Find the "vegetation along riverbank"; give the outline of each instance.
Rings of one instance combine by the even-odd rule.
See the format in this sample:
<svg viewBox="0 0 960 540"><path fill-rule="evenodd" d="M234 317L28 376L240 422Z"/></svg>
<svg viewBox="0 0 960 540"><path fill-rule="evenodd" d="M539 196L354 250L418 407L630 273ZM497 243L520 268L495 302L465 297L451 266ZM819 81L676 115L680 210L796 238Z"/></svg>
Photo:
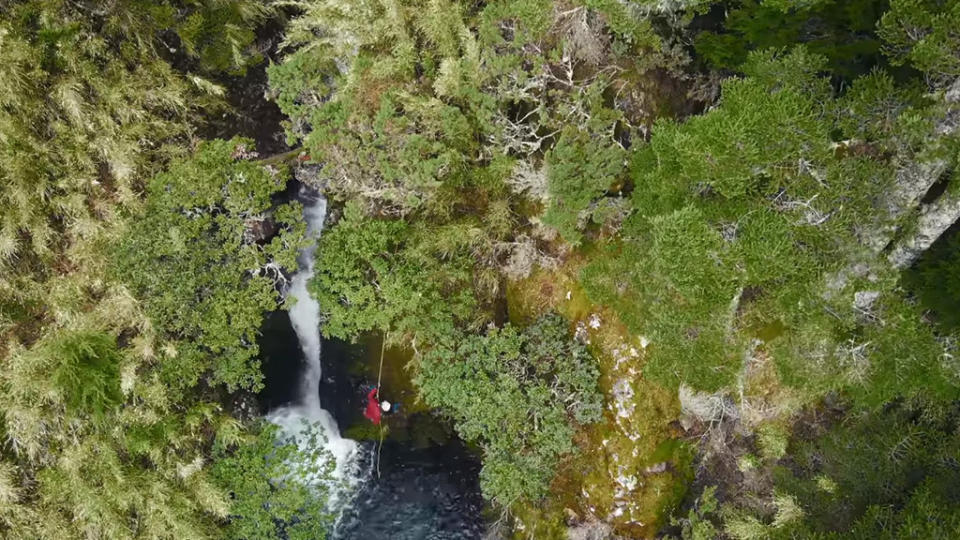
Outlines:
<svg viewBox="0 0 960 540"><path fill-rule="evenodd" d="M363 522L388 497L419 480L407 465L423 466L452 503L446 515L471 514L456 533L435 533L448 524L404 523L406 534L448 534L448 538L621 539L960 538L960 2L950 0L0 0L0 537L17 539L125 538L335 539L339 527L399 538L387 520ZM312 384L328 394L310 397L327 430L305 427L295 440L267 419L278 403L305 388L296 373L310 339ZM379 385L400 406L375 425L362 417L360 386ZM294 321L316 321L328 350L323 378L315 325L289 330L284 314L309 294L314 312L300 312ZM325 446L340 421L350 478ZM402 515L422 522L437 517L407 500ZM394 451L377 486L381 451ZM305 219L303 192L316 207Z"/></svg>

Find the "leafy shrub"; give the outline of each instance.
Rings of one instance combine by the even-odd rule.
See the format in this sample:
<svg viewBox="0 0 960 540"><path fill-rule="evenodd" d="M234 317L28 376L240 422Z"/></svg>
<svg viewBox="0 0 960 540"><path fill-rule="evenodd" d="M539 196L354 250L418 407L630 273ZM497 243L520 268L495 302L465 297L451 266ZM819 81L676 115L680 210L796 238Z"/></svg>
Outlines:
<svg viewBox="0 0 960 540"><path fill-rule="evenodd" d="M625 169L626 153L623 148L609 141L603 142L594 138L579 128L569 128L564 130L556 146L549 151L546 157L548 184L549 204L543 217L543 222L557 229L565 240L575 245L580 242L580 231L588 220L590 205L615 185L620 175Z"/></svg>
<svg viewBox="0 0 960 540"><path fill-rule="evenodd" d="M778 460L786 455L789 435L788 431L782 426L770 423L766 423L759 427L757 431L757 444L761 454L765 459Z"/></svg>
<svg viewBox="0 0 960 540"><path fill-rule="evenodd" d="M937 320L944 329L953 329L960 328L960 313L957 308L960 303L960 235L942 239L934 244L931 249L922 256L916 265L904 273L905 284L919 299L923 308L932 310Z"/></svg>
<svg viewBox="0 0 960 540"><path fill-rule="evenodd" d="M277 426L264 422L247 441L232 449L219 448L212 468L213 478L232 498L228 527L226 531L228 538L240 540L324 540L334 521L328 507L328 483L332 481L330 477L335 460L323 447L323 437L317 428L309 427L300 434L301 445L292 440L281 440Z"/></svg>
<svg viewBox="0 0 960 540"><path fill-rule="evenodd" d="M960 38L956 31L960 23L960 3L938 0L891 0L889 11L883 15L879 25L879 32L884 41L884 51L890 56L893 63L897 65L909 64L923 72L934 86L945 86L950 84L960 76Z"/></svg>
<svg viewBox="0 0 960 540"><path fill-rule="evenodd" d="M875 34L875 26L885 8L886 0L815 0L802 2L777 0L742 0L728 2L722 27L717 31L705 31L697 35L695 45L697 53L715 67L739 70L751 51L774 47L789 47L803 43L810 51L828 58L831 70L844 77L851 78L866 72L880 60L880 43Z"/></svg>
<svg viewBox="0 0 960 540"><path fill-rule="evenodd" d="M728 339L730 323L729 305L737 294L737 274L732 271L731 254L721 235L707 223L699 209L690 207L646 220L636 217L629 219L623 230L624 240L590 263L583 271L581 277L592 300L615 307L632 331L648 336L654 345L645 375L674 388L684 381L700 390L713 391L731 380L737 360Z"/></svg>
<svg viewBox="0 0 960 540"><path fill-rule="evenodd" d="M85 331L66 331L43 343L26 353L11 364L9 378L21 381L13 391L18 395L37 401L44 401L53 395L71 416L100 420L122 402L119 373L121 357L115 338L105 333Z"/></svg>
<svg viewBox="0 0 960 540"><path fill-rule="evenodd" d="M240 154L253 148L248 140L205 141L191 158L180 160L150 182L145 210L136 216L130 231L118 247L114 270L117 277L129 285L159 329L178 341L177 352L166 359L166 371L172 386L193 385L207 369L212 355L212 384L224 383L229 388L259 388L261 376L258 368L256 338L264 313L277 307L276 280L282 280L281 268L294 269L296 253L302 242L303 224L297 202L274 207L271 197L285 187L286 177L280 172L243 159ZM252 229L267 221L274 223L278 231L271 238L258 238Z"/></svg>
<svg viewBox="0 0 960 540"><path fill-rule="evenodd" d="M484 453L481 483L485 496L507 508L519 500L536 500L544 496L559 459L575 449L572 438L577 425L594 422L600 419L602 399L597 387L598 369L582 344L569 338L566 323L557 315L550 313L523 331L509 324L500 329L492 327L485 335L463 336L445 341L424 354L418 364L415 380L428 404L438 408L453 419L457 430L464 440L479 443Z"/></svg>
<svg viewBox="0 0 960 540"><path fill-rule="evenodd" d="M319 302L325 321L322 331L327 335L344 339L354 339L363 333L373 330L390 332L395 336L431 336L452 332L456 323L469 319L476 305L472 287L470 261L458 253L439 254L430 249L427 235L435 235L435 231L418 229L404 221L372 218L366 217L356 202L347 205L342 219L321 237L317 254L316 275L308 286Z"/></svg>
<svg viewBox="0 0 960 540"><path fill-rule="evenodd" d="M930 514L929 524L937 529L937 523L957 522L954 486L960 478L954 465L960 442L955 432L956 411L955 407L915 402L900 402L876 411L856 413L844 423L834 427L817 439L792 441L794 467L777 471L776 478L778 489L790 495L803 506L807 514L803 525L821 534L831 531L860 530L887 531L884 535L856 537L863 538L894 538L890 532L917 520L912 513L934 498L946 506ZM883 515L896 519L873 521L874 517ZM917 535L916 538L933 538L938 536ZM829 484L830 492L822 489Z"/></svg>

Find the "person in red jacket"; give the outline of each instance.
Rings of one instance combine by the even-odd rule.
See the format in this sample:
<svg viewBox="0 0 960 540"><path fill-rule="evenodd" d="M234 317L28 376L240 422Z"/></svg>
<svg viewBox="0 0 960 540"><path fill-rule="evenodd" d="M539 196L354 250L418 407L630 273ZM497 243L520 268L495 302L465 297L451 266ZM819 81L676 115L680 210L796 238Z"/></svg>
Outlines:
<svg viewBox="0 0 960 540"><path fill-rule="evenodd" d="M378 397L378 388L373 387L367 395L367 404L363 415L370 420L373 424L378 425L381 423L381 409Z"/></svg>

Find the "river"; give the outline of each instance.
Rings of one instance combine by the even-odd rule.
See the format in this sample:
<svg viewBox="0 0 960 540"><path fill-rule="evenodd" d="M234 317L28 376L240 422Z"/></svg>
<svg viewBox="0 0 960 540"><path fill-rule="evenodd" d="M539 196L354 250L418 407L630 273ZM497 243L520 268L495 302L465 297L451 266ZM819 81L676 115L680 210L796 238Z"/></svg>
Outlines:
<svg viewBox="0 0 960 540"><path fill-rule="evenodd" d="M292 277L288 293L298 299L292 310L270 313L264 326L261 347L266 384L261 400L270 420L278 424L287 435L297 435L303 419L316 424L327 439L326 447L336 461L335 477L338 481L332 496L333 509L339 516L332 537L336 539L395 540L466 540L482 538L486 528L478 482L479 461L455 436L415 437L388 437L379 449L377 440L355 441L341 435L341 426L369 432L369 423L361 415L364 400L362 384L372 382L353 368L365 358L363 347L321 339L319 305L307 294L306 285L313 273L314 246L307 246L299 257L300 271ZM317 237L322 231L326 210L326 201L301 189L298 197L303 203L309 234ZM398 426L397 434L436 432L440 423L425 413L405 416L402 407L398 417L388 419Z"/></svg>

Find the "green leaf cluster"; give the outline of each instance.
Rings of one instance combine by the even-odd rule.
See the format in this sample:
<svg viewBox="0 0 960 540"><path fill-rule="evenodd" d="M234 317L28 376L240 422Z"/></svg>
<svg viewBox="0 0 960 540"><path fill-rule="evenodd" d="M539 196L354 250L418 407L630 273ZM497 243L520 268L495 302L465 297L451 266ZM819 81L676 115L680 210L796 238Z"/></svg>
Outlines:
<svg viewBox="0 0 960 540"><path fill-rule="evenodd" d="M738 0L720 3L725 8L723 21L719 29L703 31L696 35L695 45L698 55L714 67L739 71L751 51L800 45L807 47L812 52L827 58L832 73L851 79L866 72L881 61L881 43L874 28L887 7L887 0Z"/></svg>
<svg viewBox="0 0 960 540"><path fill-rule="evenodd" d="M607 246L581 272L584 284L593 301L614 307L631 330L649 337L654 344L645 374L672 387L683 382L711 392L734 382L753 343L770 324L787 329L770 346L782 381L814 397L832 390L847 390L864 403L879 404L922 387L945 399L954 394L951 372L937 360L943 345L897 288L896 278L876 269L861 270L861 278L837 282L838 273L863 251L855 232L883 220L876 203L895 179L889 167L875 158L891 151L911 152L919 143L923 129L896 129L897 125L923 126L926 110L911 86L886 95L881 89L894 90L893 81L879 71L860 80L846 96L834 98L819 73L824 60L799 49L786 54L757 53L745 64L746 78L725 81L721 100L715 109L682 123L665 122L657 126L649 146L640 150L630 169L636 183L631 199L637 213L626 222L619 240ZM832 137L843 132L868 138L857 152L838 151ZM877 298L868 308L858 307L854 291L868 291Z"/></svg>
<svg viewBox="0 0 960 540"><path fill-rule="evenodd" d="M536 500L544 496L560 458L574 451L573 436L576 426L598 421L602 413L602 399L597 387L598 369L583 345L570 339L564 320L555 314L545 316L526 329L520 330L508 324L502 328L490 328L485 335L460 336L442 342L423 355L417 365L416 381L426 402L450 416L463 440L481 445L484 455L481 483L485 496L506 507L522 500Z"/></svg>
<svg viewBox="0 0 960 540"><path fill-rule="evenodd" d="M459 325L469 324L477 308L472 282L471 261L458 253L446 255L434 247L429 235L437 239L444 231L415 227L403 221L366 217L356 202L347 205L344 215L335 227L323 234L318 249L315 276L309 285L310 291L319 302L325 320L322 330L325 335L352 340L368 331L378 331L392 334L394 339L406 338L429 343L438 337L450 334ZM450 245L440 239L439 243Z"/></svg>
<svg viewBox="0 0 960 540"><path fill-rule="evenodd" d="M960 38L955 30L960 24L960 7L954 2L935 0L891 0L889 11L883 15L879 25L879 32L884 41L884 49L895 65L909 64L924 73L929 82L936 87L946 87L960 77Z"/></svg>
<svg viewBox="0 0 960 540"><path fill-rule="evenodd" d="M960 237L955 236L936 244L921 258L917 265L904 273L904 285L917 295L922 306L926 309L931 310L938 323L947 330L954 330L960 328L960 313L955 312L955 308L960 302Z"/></svg>
<svg viewBox="0 0 960 540"><path fill-rule="evenodd" d="M781 507L773 520L727 504L720 513L724 518L726 532L731 533L748 523L760 535L773 538L813 537L818 538L948 538L960 523L954 487L958 473L950 463L956 460L959 442L952 426L956 413L954 406L915 402L894 402L882 409L858 413L816 437L795 437L790 443L792 467L777 467L773 475L779 501L790 500L797 509L791 519L783 519Z"/></svg>
<svg viewBox="0 0 960 540"><path fill-rule="evenodd" d="M165 359L165 370L170 386L192 386L203 374L210 372L210 384L224 384L229 388L260 388L261 375L258 368L256 338L264 313L276 308L279 297L277 285L285 279L281 269L296 268L296 254L303 241L304 227L297 202L275 206L270 197L285 188L286 178L280 171L243 159L237 153L251 148L250 140L204 141L192 157L174 162L169 170L156 176L149 185L146 204L116 252L114 274L128 284L156 325L177 342L176 351ZM267 221L278 230L270 238L257 238L253 231Z"/></svg>
<svg viewBox="0 0 960 540"><path fill-rule="evenodd" d="M334 459L323 447L324 439L318 428L310 426L303 430L297 441L283 438L278 426L263 422L242 442L234 447L219 447L215 455L212 470L213 479L232 497L231 511L225 537L240 540L324 540L332 526L334 518L329 509L329 489Z"/></svg>
<svg viewBox="0 0 960 540"><path fill-rule="evenodd" d="M580 129L571 127L564 130L556 144L545 156L547 172L549 204L542 218L544 223L556 229L565 240L574 245L579 244L582 230L591 212L591 204L615 186L626 167L626 151L617 144L596 139Z"/></svg>
<svg viewBox="0 0 960 540"><path fill-rule="evenodd" d="M244 0L217 2L144 1L90 2L27 0L0 2L0 335L0 386L5 397L0 407L0 431L5 441L0 453L0 537L18 539L55 538L217 538L230 506L222 490L211 481L207 464L213 434L232 440L242 428L206 391L183 392L176 368L164 373L163 361L176 357L170 333L147 317L127 287L111 271L112 246L124 240L130 214L139 215L144 183L178 157L188 153L194 130L208 119L207 113L223 113L222 88L209 80L225 70L235 73L257 57L252 49L253 27L265 14L262 3ZM144 241L142 257L155 247Z"/></svg>
<svg viewBox="0 0 960 540"><path fill-rule="evenodd" d="M204 113L223 110L223 89L208 79L226 70L240 69L253 60L253 28L265 15L263 4L249 0L216 2L128 0L98 4L60 0L5 1L0 9L0 157L0 302L0 331L11 330L31 341L39 337L37 332L45 313L67 311L84 302L80 293L61 291L66 276L89 272L85 281L93 283L102 272L102 247L119 228L121 209L137 206L144 182L172 159L184 153ZM213 50L230 49L229 58Z"/></svg>

